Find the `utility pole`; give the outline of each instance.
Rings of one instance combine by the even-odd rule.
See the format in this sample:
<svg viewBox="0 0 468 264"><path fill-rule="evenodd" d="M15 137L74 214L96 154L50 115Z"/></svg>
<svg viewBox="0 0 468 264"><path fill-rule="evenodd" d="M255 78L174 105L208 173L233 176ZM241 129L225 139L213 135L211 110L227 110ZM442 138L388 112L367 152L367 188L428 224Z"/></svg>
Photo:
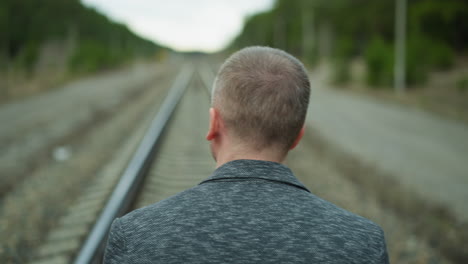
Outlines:
<svg viewBox="0 0 468 264"><path fill-rule="evenodd" d="M394 85L396 93L401 94L405 92L406 88L406 57L406 36L407 0L396 0L395 29L395 53L394 76Z"/></svg>

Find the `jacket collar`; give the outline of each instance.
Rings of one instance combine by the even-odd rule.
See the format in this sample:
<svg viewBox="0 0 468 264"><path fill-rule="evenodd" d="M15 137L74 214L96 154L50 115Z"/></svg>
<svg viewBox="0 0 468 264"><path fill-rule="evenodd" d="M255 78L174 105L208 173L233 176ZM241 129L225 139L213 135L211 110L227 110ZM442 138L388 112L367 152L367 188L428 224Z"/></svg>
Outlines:
<svg viewBox="0 0 468 264"><path fill-rule="evenodd" d="M213 181L230 179L230 180L253 179L260 179L291 185L304 190L310 192L302 183L298 181L289 168L282 164L270 161L241 159L228 162L216 169L210 177L200 183L202 184Z"/></svg>

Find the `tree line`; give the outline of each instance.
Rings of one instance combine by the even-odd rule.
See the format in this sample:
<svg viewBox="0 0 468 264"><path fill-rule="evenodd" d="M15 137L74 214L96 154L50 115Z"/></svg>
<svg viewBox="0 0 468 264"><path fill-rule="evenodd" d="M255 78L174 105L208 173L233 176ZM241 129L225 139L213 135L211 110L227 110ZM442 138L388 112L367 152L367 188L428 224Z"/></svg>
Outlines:
<svg viewBox="0 0 468 264"><path fill-rule="evenodd" d="M7 68L24 69L31 70L36 65L45 44L54 42L66 50L63 54L67 55L66 65L70 70L88 72L110 67L139 56L153 56L161 47L150 41L137 36L124 25L110 20L105 16L93 9L85 6L78 0L1 0L0 5L0 70Z"/></svg>
<svg viewBox="0 0 468 264"><path fill-rule="evenodd" d="M338 82L347 82L350 77L350 64L353 58L362 57L367 67L367 82L374 87L391 85L393 75L395 32L395 0L277 0L272 10L249 17L246 21L242 33L231 43L231 49L249 45L266 45L280 48L300 57L307 63L312 65L325 56L334 64L334 79ZM408 0L407 13L407 65L406 70L407 80L410 85L424 83L430 71L449 68L453 66L456 56L466 54L468 39L468 2L460 0Z"/></svg>

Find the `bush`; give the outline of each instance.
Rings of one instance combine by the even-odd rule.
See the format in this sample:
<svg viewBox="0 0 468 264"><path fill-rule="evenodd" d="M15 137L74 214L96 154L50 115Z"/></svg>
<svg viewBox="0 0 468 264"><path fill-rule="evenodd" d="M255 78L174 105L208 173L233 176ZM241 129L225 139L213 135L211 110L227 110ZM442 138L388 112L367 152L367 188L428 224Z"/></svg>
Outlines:
<svg viewBox="0 0 468 264"><path fill-rule="evenodd" d="M468 90L468 75L464 76L463 76L459 79L458 80L456 84L457 88L460 93L466 93Z"/></svg>
<svg viewBox="0 0 468 264"><path fill-rule="evenodd" d="M334 70L332 78L333 82L337 84L343 84L349 82L351 78L350 67L350 61L353 54L353 42L348 38L341 38L338 44L334 53L334 64L333 70Z"/></svg>
<svg viewBox="0 0 468 264"><path fill-rule="evenodd" d="M430 52L428 50L427 45L431 44L423 38L409 38L406 51L406 81L408 85L412 85L425 83L427 79L429 70L431 66Z"/></svg>
<svg viewBox="0 0 468 264"><path fill-rule="evenodd" d="M429 42L432 44L428 46L430 49L431 66L433 64L435 68L444 70L449 68L453 66L454 62L454 53L450 46L445 43L441 42Z"/></svg>
<svg viewBox="0 0 468 264"><path fill-rule="evenodd" d="M365 53L365 60L367 67L367 83L372 86L375 87L386 85L392 85L393 75L394 54L393 47L384 42L381 38L375 37L370 43Z"/></svg>
<svg viewBox="0 0 468 264"><path fill-rule="evenodd" d="M102 69L106 67L112 66L112 64L117 62L118 60L112 56L108 48L103 44L99 42L93 41L85 41L81 42L75 53L71 58L70 63L71 68L78 71L85 72L91 72Z"/></svg>
<svg viewBox="0 0 468 264"><path fill-rule="evenodd" d="M344 84L350 81L351 78L349 61L344 59L336 59L334 64L333 67L334 72L333 73L332 79L333 83L338 84Z"/></svg>
<svg viewBox="0 0 468 264"><path fill-rule="evenodd" d="M439 41L434 41L426 37L420 35L416 35L408 40L407 61L407 80L409 85L423 83L427 80L428 72L435 69L442 69L442 70L450 68L454 63L454 52L446 43Z"/></svg>
<svg viewBox="0 0 468 264"><path fill-rule="evenodd" d="M435 69L446 69L452 66L454 61L454 56L453 52L448 45L442 42L434 42L427 38L420 35L410 35L410 39L408 39L406 49L406 81L408 85L423 84L427 79L429 71ZM365 54L365 58L368 71L367 80L368 84L374 87L383 86L391 86L392 84L394 69L394 47L386 43L380 38L376 37L370 43Z"/></svg>
<svg viewBox="0 0 468 264"><path fill-rule="evenodd" d="M38 45L34 42L29 42L20 52L18 56L14 59L14 63L16 67L21 68L23 68L29 71L31 71L36 60L38 55Z"/></svg>

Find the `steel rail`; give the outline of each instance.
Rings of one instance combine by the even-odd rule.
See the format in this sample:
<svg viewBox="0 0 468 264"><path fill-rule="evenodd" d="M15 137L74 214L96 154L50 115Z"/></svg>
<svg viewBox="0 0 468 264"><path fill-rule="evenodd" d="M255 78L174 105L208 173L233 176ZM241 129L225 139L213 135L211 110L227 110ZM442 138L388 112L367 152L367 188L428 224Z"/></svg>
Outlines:
<svg viewBox="0 0 468 264"><path fill-rule="evenodd" d="M120 216L128 210L138 189L154 156L156 146L162 134L164 129L188 85L193 75L193 66L185 66L178 75L162 105L158 113L152 121L148 130L139 145L134 155L128 164L103 210L74 260L74 264L84 264L100 262L107 238L108 232L112 223L115 218Z"/></svg>

